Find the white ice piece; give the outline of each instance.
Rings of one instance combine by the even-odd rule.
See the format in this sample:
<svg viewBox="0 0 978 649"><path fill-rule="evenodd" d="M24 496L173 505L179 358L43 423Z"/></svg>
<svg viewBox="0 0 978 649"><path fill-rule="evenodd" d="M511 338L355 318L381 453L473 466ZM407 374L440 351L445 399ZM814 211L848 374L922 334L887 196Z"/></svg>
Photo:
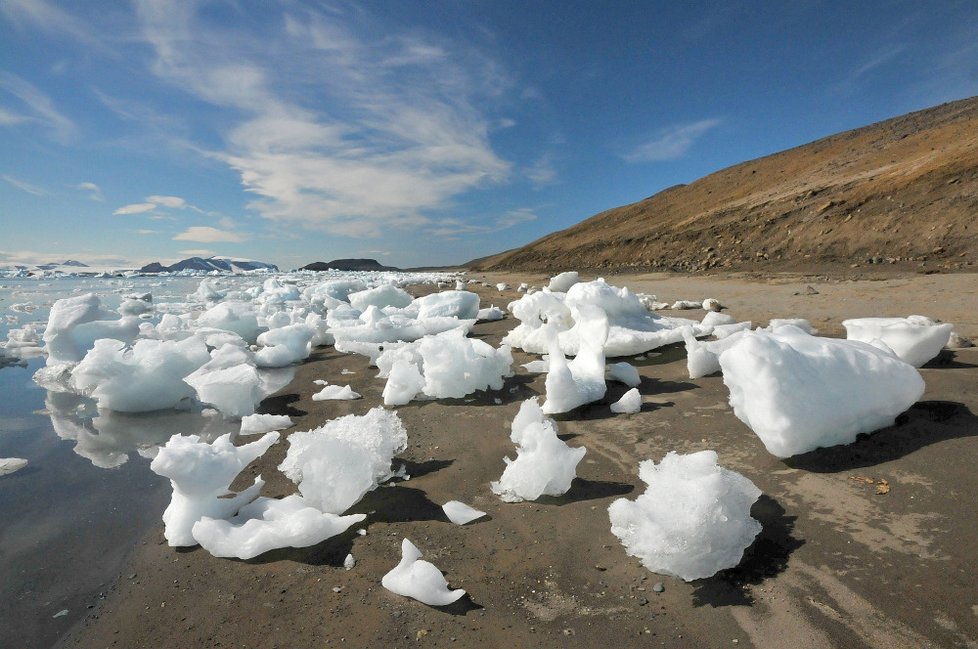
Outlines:
<svg viewBox="0 0 978 649"><path fill-rule="evenodd" d="M875 340L881 340L903 360L919 368L938 355L943 347L947 345L954 326L949 323L936 323L926 316L912 315L905 318L862 318L846 320L842 323L847 332L847 339L868 342Z"/></svg>
<svg viewBox="0 0 978 649"><path fill-rule="evenodd" d="M412 305L418 309L416 317L420 320L426 320L430 318L440 318L453 317L462 320L469 320L478 318L480 302L478 295L469 291L455 290L430 294L416 299Z"/></svg>
<svg viewBox="0 0 978 649"><path fill-rule="evenodd" d="M257 406L267 393L251 352L231 344L226 344L219 349L213 351L209 361L183 380L195 389L199 400L213 406L228 417L242 417L253 414Z"/></svg>
<svg viewBox="0 0 978 649"><path fill-rule="evenodd" d="M632 414L640 412L642 403L642 398L637 388L631 388L616 402L610 405L610 409L613 413Z"/></svg>
<svg viewBox="0 0 978 649"><path fill-rule="evenodd" d="M565 293L575 284L579 282L579 273L575 271L566 271L568 272L563 272L551 278L547 288L553 292L561 292Z"/></svg>
<svg viewBox="0 0 978 649"><path fill-rule="evenodd" d="M442 509L451 522L457 525L464 525L486 515L486 512L478 510L466 504L456 500L451 500L442 505Z"/></svg>
<svg viewBox="0 0 978 649"><path fill-rule="evenodd" d="M619 363L608 364L606 369L607 377L612 380L622 383L629 387L635 388L641 384L641 378L636 367L627 362L617 362Z"/></svg>
<svg viewBox="0 0 978 649"><path fill-rule="evenodd" d="M121 340L99 339L73 371L70 383L74 388L96 400L100 408L124 412L146 412L180 407L182 402L194 397L194 391L183 379L208 362L210 357L202 340L194 337L179 341L139 340L129 349Z"/></svg>
<svg viewBox="0 0 978 649"><path fill-rule="evenodd" d="M79 362L98 339L109 338L119 340L126 344L132 343L139 334L139 319L131 317L116 318L117 314L103 309L99 298L92 293L57 300L51 308L43 339L48 356L46 363L50 365Z"/></svg>
<svg viewBox="0 0 978 649"><path fill-rule="evenodd" d="M414 299L411 295L402 289L392 284L385 284L376 287L348 294L348 301L354 308L362 312L370 306L375 306L382 309L388 306L399 308L407 307Z"/></svg>
<svg viewBox="0 0 978 649"><path fill-rule="evenodd" d="M491 490L506 502L519 502L525 500L535 500L541 496L560 496L568 491L576 474L576 467L587 451L584 447L571 448L557 437L557 429L554 421L546 417L535 399L529 399L523 403L511 426L511 440L517 444L517 459L503 458L507 466L499 480L490 484Z"/></svg>
<svg viewBox="0 0 978 649"><path fill-rule="evenodd" d="M269 330L257 336L257 343L264 346L255 353L255 360L258 367L284 367L303 360L309 356L312 348L311 341L316 332L312 327L304 323L300 323Z"/></svg>
<svg viewBox="0 0 978 649"><path fill-rule="evenodd" d="M502 320L505 314L504 314L503 310L495 306L491 306L484 309L480 309L477 314L477 319L480 321L495 321Z"/></svg>
<svg viewBox="0 0 978 649"><path fill-rule="evenodd" d="M552 339L549 356L549 368L545 382L546 399L543 405L543 412L550 414L567 412L581 405L601 399L606 392L604 343L608 334L608 323L604 312L598 307L586 305L579 308L576 327L582 337L577 357L567 363L556 336Z"/></svg>
<svg viewBox="0 0 978 649"><path fill-rule="evenodd" d="M811 335L817 335L818 330L812 326L808 320L803 318L771 318L766 329L769 331L773 331L781 326L790 325L794 326L802 330ZM871 341L863 341L867 342Z"/></svg>
<svg viewBox="0 0 978 649"><path fill-rule="evenodd" d="M293 426L294 424L288 415L256 414L246 416L242 417L240 431L240 435L246 435L263 434L267 432L282 430Z"/></svg>
<svg viewBox="0 0 978 649"><path fill-rule="evenodd" d="M9 475L27 466L29 460L22 458L11 457L13 458L0 458L0 476Z"/></svg>
<svg viewBox="0 0 978 649"><path fill-rule="evenodd" d="M691 379L695 379L721 372L719 356L722 352L736 343L740 335L740 330L734 334L715 341L701 341L696 339L691 329L684 329L684 334L687 357L687 370Z"/></svg>
<svg viewBox="0 0 978 649"><path fill-rule="evenodd" d="M250 344L255 344L259 335L263 329L258 323L255 308L250 302L228 301L216 305L201 314L196 321L196 326L220 329L232 332L237 334Z"/></svg>
<svg viewBox="0 0 978 649"><path fill-rule="evenodd" d="M612 533L618 537L629 555L639 558L644 566L652 572L679 577L687 581L709 577L724 569L735 567L741 560L745 550L761 530L761 524L750 516L751 506L761 494L760 490L744 476L718 466L716 452L708 450L686 455L669 452L657 466L652 460L641 461L638 475L647 485L646 491L633 501L621 497L608 507Z"/></svg>
<svg viewBox="0 0 978 649"><path fill-rule="evenodd" d="M407 447L407 434L396 412L377 407L362 416L348 415L329 421L315 430L292 433L288 439L290 446L279 468L287 477L298 485L299 491L309 504L324 512L340 514L357 502L369 491L392 476L391 459Z"/></svg>
<svg viewBox="0 0 978 649"><path fill-rule="evenodd" d="M342 516L322 512L308 504L301 496L294 494L281 499L260 497L240 509L237 515L229 519L217 519L204 516L192 526L193 537L203 548L216 557L234 557L245 560L250 559L270 550L287 547L309 547L344 532L351 526L366 519L365 513Z"/></svg>
<svg viewBox="0 0 978 649"><path fill-rule="evenodd" d="M464 589L451 590L448 587L448 583L439 569L429 562L421 559L422 553L412 542L405 538L402 542L402 557L398 565L382 577L382 587L396 594L413 598L431 606L444 606L453 603L466 594Z"/></svg>
<svg viewBox="0 0 978 649"><path fill-rule="evenodd" d="M278 432L270 432L257 441L238 447L232 445L230 433L223 435L210 444L202 441L197 435L183 436L178 434L171 437L151 462L150 467L157 474L170 479L173 492L170 503L163 514L164 536L171 547L192 546L197 544L192 532L193 525L204 517L225 519L235 514L241 507L254 499L264 483L259 476L253 485L236 495L228 488L234 479L250 462L259 457L280 438Z"/></svg>
<svg viewBox="0 0 978 649"><path fill-rule="evenodd" d="M413 399L424 389L425 379L417 365L404 360L395 360L388 374L387 381L382 394L385 406L405 405Z"/></svg>
<svg viewBox="0 0 978 649"><path fill-rule="evenodd" d="M832 339L812 336L795 327L784 326L772 333L761 331L743 332L735 344L719 355L724 381L730 391L730 403L736 416L753 430L772 454L783 458L823 447L851 443L857 436L892 424L896 416L917 401L924 394L924 382L917 370L890 351L857 341Z"/></svg>
<svg viewBox="0 0 978 649"><path fill-rule="evenodd" d="M361 395L353 390L349 385L344 386L334 385L325 385L320 391L312 395L312 401L340 400L353 400L361 398Z"/></svg>

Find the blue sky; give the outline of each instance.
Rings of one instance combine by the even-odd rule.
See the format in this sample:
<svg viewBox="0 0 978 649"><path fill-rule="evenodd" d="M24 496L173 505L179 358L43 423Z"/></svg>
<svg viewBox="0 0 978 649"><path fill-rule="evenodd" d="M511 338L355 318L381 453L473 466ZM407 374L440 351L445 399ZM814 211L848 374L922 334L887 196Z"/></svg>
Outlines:
<svg viewBox="0 0 978 649"><path fill-rule="evenodd" d="M133 2L2 0L0 15L0 264L76 258L86 262L124 265L210 254L258 259L288 268L338 257L372 257L396 266L457 263L517 246L601 212L739 162L913 110L978 94L978 2L608 2L457 0L339 2L139 0Z"/></svg>

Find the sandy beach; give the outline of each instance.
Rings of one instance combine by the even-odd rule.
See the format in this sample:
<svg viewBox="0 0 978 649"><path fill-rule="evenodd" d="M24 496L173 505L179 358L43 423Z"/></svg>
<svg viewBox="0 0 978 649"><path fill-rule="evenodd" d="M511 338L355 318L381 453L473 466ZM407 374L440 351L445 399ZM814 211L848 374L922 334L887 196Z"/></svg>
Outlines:
<svg viewBox="0 0 978 649"><path fill-rule="evenodd" d="M637 360L644 403L638 415L613 415L608 408L627 387L611 382L605 399L555 418L565 442L589 449L566 496L516 504L502 503L487 487L504 470L503 456L514 454L509 425L524 399L544 394L544 375L529 374L517 365L538 357L514 351L516 373L501 390L457 400L416 401L396 409L408 431L409 449L399 457L411 480L396 480L368 494L352 511L366 513L367 519L346 533L311 548L273 551L250 561L217 559L200 549L176 550L165 545L160 522L137 547L114 586L61 645L70 648L311 647L813 647L978 647L978 471L978 348L945 351L920 371L928 386L924 397L890 427L852 443L781 460L767 453L759 439L732 413L721 376L689 380L682 345L672 345ZM764 492L751 512L764 528L738 567L692 583L651 573L626 553L611 531L606 507L617 497L635 498L644 488L636 473L640 460L704 449L717 450L721 465L744 474ZM895 276L885 279L851 281L808 276L721 277L645 274L608 277L610 283L671 300L716 297L734 317L763 325L772 317L805 317L825 335L843 336L843 318L919 314L955 323L958 334L978 339L978 278L973 274ZM318 349L298 370L293 383L263 403L260 412L291 415L297 426L285 432L308 430L345 413L362 414L380 403L384 384L362 356L341 354L327 347ZM454 605L437 609L386 591L379 579L399 561L401 539L409 537L466 597ZM239 476L238 487L260 474L267 480L265 496L286 496L296 489L277 469L288 447L280 442ZM439 505L455 498L490 514L464 527L450 524ZM363 400L312 402L315 378L353 387ZM477 325L472 334L495 346L516 321L512 318ZM479 286L482 305L504 306L519 294ZM471 274L490 283L544 283L544 276ZM348 552L357 560L353 570L342 567ZM677 314L701 319L702 310Z"/></svg>

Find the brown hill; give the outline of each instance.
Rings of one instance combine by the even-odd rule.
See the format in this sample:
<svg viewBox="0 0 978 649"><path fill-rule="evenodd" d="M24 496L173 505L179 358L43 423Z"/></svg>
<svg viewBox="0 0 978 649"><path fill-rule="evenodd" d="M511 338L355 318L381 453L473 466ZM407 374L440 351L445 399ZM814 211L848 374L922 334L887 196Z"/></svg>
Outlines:
<svg viewBox="0 0 978 649"><path fill-rule="evenodd" d="M829 270L876 263L895 268L978 271L978 98L969 98L891 119L718 171L688 185L672 187L639 202L602 212L572 227L513 250L470 262L469 269L547 271L576 269L701 271L711 269Z"/></svg>

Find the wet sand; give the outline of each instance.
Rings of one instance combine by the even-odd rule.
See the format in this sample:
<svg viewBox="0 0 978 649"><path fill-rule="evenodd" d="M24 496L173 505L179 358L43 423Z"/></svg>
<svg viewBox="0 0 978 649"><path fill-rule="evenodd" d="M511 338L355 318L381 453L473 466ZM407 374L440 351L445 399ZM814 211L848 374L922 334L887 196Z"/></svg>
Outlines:
<svg viewBox="0 0 978 649"><path fill-rule="evenodd" d="M364 537L352 531L311 548L274 551L251 561L216 559L201 549L177 550L165 546L160 522L137 549L116 585L64 643L68 647L399 647L432 646L499 647L730 647L974 647L978 641L978 471L978 349L947 351L921 370L928 387L923 399L889 427L847 446L824 449L783 461L768 454L754 434L733 415L720 376L688 380L683 346L670 346L638 362L644 406L638 415L613 415L608 408L627 388L611 382L604 400L555 418L567 443L588 448L571 491L561 498L518 504L502 503L487 486L503 472L503 456L514 454L508 427L523 400L543 393L544 377L517 370L504 389L459 400L415 402L397 409L408 431L410 447L401 457L411 478L370 492L352 511L368 513ZM611 535L606 508L618 496L633 498L644 490L636 474L639 460L709 448L718 451L721 464L750 478L764 493L752 511L765 527L738 567L692 583L649 573ZM919 313L955 323L960 334L978 338L978 279L973 275L915 275L883 281L822 281L812 278L722 279L641 275L609 278L612 283L659 295L661 300L719 298L737 318L764 324L769 317L806 317L825 334L839 335L844 317ZM300 431L346 413L362 414L380 402L383 384L365 358L322 348L300 367L292 384L262 404L262 412L292 415ZM468 596L454 606L435 609L382 589L379 578L397 563L401 538L410 538ZM242 474L239 487L260 473L267 479L266 495L285 496L295 489L276 469L288 446L281 442ZM448 522L439 506L454 498L490 513L489 517L460 528ZM351 386L365 398L350 402L312 402L316 378ZM478 324L474 334L495 345L516 320ZM504 305L519 295L480 287L484 304ZM488 281L541 283L541 277L492 275ZM880 496L868 481L888 480L890 492ZM341 567L347 552L358 560L352 571ZM514 351L517 365L537 357ZM679 314L699 319L701 310Z"/></svg>

